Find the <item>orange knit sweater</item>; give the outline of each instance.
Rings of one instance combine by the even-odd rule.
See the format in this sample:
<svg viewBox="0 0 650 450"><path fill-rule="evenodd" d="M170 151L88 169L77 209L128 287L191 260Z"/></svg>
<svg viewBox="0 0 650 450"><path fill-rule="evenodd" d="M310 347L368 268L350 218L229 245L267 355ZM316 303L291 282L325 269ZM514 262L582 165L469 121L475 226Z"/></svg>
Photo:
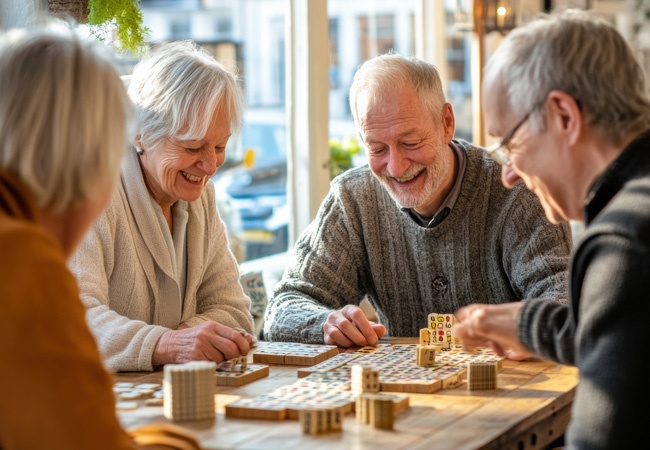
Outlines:
<svg viewBox="0 0 650 450"><path fill-rule="evenodd" d="M74 278L68 270L62 248L39 223L39 212L28 190L11 174L0 169L0 449L27 449L70 450L133 449L135 445L120 425L116 416L111 376L103 367L95 342L86 324L85 313Z"/></svg>

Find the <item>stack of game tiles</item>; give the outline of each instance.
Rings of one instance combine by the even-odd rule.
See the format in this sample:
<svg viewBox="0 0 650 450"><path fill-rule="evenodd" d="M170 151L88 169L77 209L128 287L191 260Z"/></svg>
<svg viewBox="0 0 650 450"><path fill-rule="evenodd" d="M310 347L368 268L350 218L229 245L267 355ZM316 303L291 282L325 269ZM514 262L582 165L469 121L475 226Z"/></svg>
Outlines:
<svg viewBox="0 0 650 450"><path fill-rule="evenodd" d="M215 362L198 361L182 364L169 364L164 366L164 416L169 419L177 421L200 420L211 419L215 418L215 380L216 366Z"/></svg>
<svg viewBox="0 0 650 450"><path fill-rule="evenodd" d="M470 362L467 364L468 374L468 388L471 390L480 390L497 389L497 384L498 368L496 363L492 362Z"/></svg>
<svg viewBox="0 0 650 450"><path fill-rule="evenodd" d="M342 431L343 413L341 407L332 407L330 408L326 408L304 409L299 411L299 417L303 433L308 434L315 435L333 431Z"/></svg>

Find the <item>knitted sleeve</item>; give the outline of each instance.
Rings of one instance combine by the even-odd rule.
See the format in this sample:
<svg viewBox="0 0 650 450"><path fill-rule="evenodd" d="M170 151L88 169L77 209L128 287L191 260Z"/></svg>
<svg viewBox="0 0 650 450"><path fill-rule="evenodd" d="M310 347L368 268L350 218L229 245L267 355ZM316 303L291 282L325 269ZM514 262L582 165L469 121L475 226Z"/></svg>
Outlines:
<svg viewBox="0 0 650 450"><path fill-rule="evenodd" d="M264 336L267 341L291 341L311 343L324 343L324 336L322 326L330 313L348 304L360 304L363 294L359 287L359 267L360 249L351 243L359 240L350 237L351 230L344 206L334 190L331 190L321 206L316 218L308 227L296 243L294 260L286 269L282 279L274 289L265 314Z"/></svg>

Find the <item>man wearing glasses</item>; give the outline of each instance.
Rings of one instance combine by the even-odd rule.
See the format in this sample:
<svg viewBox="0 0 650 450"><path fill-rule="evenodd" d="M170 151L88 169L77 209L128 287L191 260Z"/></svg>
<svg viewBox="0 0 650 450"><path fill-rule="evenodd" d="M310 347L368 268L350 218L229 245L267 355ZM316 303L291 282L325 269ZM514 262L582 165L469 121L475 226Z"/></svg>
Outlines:
<svg viewBox="0 0 650 450"><path fill-rule="evenodd" d="M482 150L466 142L452 140L456 121L450 104L446 102L437 69L429 63L388 53L368 61L357 71L350 95L351 110L368 158L368 165L349 170L334 180L315 220L297 241L294 262L286 269L283 279L276 285L265 316L265 340L336 344L344 348L353 345L374 345L380 336L419 336L419 330L427 326L428 313L453 313L458 307L475 302L498 303L534 298L557 302L566 299L566 270L571 248L570 227L565 223L555 225L547 223L537 198L522 185L509 190L500 183L500 167ZM370 322L359 305L365 297L374 308L381 323Z"/></svg>
<svg viewBox="0 0 650 450"><path fill-rule="evenodd" d="M622 36L605 20L587 12L569 10L562 14L543 17L509 34L485 67L484 96L486 125L490 134L499 135L511 129L500 146L489 151L502 165L502 183L510 188L521 180L538 196L550 221L581 220L587 224L572 257L568 304L532 301L497 305L470 305L457 311L458 324L453 331L468 346L491 344L500 354L532 355L579 367L580 378L565 439L566 449L638 449L647 447L648 414L637 410L650 404L647 374L638 367L650 344L650 100L643 71Z"/></svg>

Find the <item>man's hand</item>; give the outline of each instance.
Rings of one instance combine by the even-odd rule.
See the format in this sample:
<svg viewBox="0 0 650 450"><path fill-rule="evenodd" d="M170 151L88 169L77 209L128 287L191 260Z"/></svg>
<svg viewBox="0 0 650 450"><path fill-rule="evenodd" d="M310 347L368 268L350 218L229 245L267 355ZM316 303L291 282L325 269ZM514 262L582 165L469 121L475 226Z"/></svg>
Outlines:
<svg viewBox="0 0 650 450"><path fill-rule="evenodd" d="M521 301L497 305L474 304L461 308L455 313L457 321L452 330L453 335L461 340L465 347L490 347L500 356L504 356L514 360L522 360L532 355L520 342L517 335L517 324L519 312L522 306Z"/></svg>
<svg viewBox="0 0 650 450"><path fill-rule="evenodd" d="M170 363L181 363L199 360L204 360L220 362L247 355L253 338L249 333L243 333L213 321L207 321L192 327L181 325L178 329L165 332L158 341L154 350L152 361L153 365L160 365Z"/></svg>
<svg viewBox="0 0 650 450"><path fill-rule="evenodd" d="M327 319L323 326L325 344L334 345L347 348L355 345L360 346L375 345L378 341L386 332L386 326L369 321L360 307L352 305L347 305L341 309L330 313Z"/></svg>

